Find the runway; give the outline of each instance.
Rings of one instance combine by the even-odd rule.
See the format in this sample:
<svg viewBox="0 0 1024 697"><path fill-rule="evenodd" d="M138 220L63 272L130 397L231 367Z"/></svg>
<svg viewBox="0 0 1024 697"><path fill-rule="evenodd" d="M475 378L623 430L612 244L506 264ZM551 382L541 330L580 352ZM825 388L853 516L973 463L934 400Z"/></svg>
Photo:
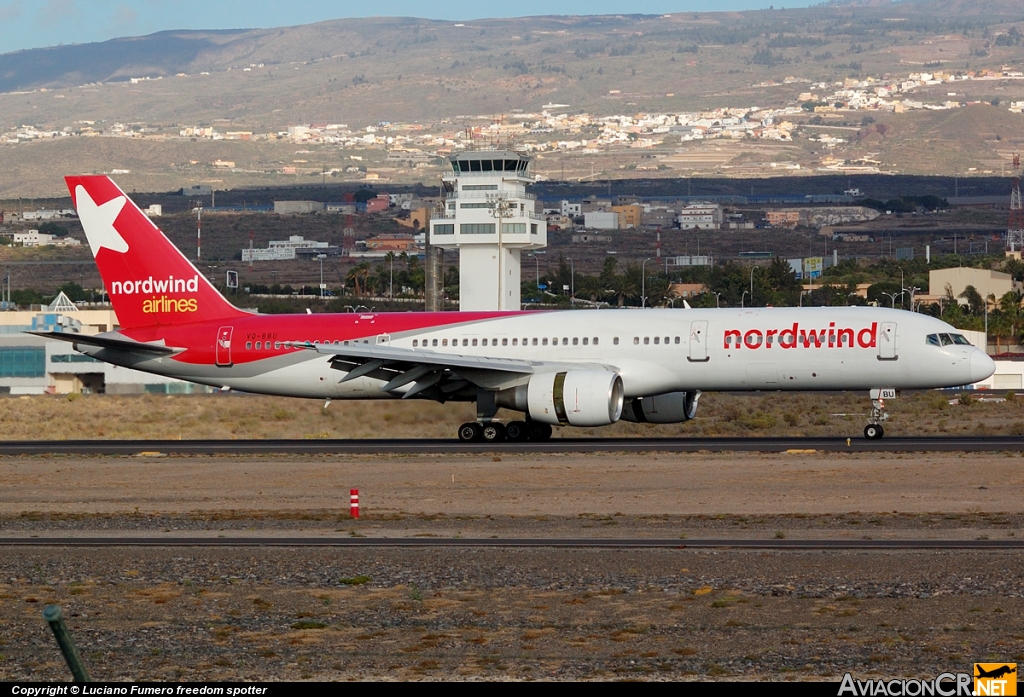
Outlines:
<svg viewBox="0 0 1024 697"><path fill-rule="evenodd" d="M0 547L58 547L91 548L144 547L151 548L178 547L213 548L264 547L291 548L492 548L633 549L808 550L1024 550L1024 539L797 539L685 539L605 538L435 538L271 537L35 537L22 538L0 538Z"/></svg>
<svg viewBox="0 0 1024 697"><path fill-rule="evenodd" d="M394 439L218 440L106 440L10 441L0 443L0 455L73 454L77 455L204 454L428 454L477 453L724 452L766 452L773 453L822 451L827 452L937 452L1016 451L1024 450L1024 436L888 437L878 440L857 437L720 438L557 438L542 442L465 443L454 439Z"/></svg>

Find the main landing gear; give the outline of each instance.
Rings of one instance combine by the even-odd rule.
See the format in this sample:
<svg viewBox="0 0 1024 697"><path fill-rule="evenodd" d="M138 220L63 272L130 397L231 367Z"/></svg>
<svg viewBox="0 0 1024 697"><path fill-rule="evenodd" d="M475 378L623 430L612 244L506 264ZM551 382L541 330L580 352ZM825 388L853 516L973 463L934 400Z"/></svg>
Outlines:
<svg viewBox="0 0 1024 697"><path fill-rule="evenodd" d="M552 432L552 427L547 424L530 421L512 421L507 424L491 421L489 422L472 422L462 424L458 430L458 439L463 442L479 442L492 443L506 440L514 442L537 441L544 441L550 439Z"/></svg>
<svg viewBox="0 0 1024 697"><path fill-rule="evenodd" d="M869 416L869 422L864 431L865 438L871 440L881 439L885 433L881 423L889 418L888 414L885 410L885 406L884 397L896 397L895 390L883 389L871 389L870 394L872 407Z"/></svg>
<svg viewBox="0 0 1024 697"><path fill-rule="evenodd" d="M463 423L458 430L458 439L463 442L481 442L490 443L508 440L514 442L550 440L552 433L551 425L531 420L513 421L503 424L494 420L498 410L494 391L478 389L476 402L477 410L477 422Z"/></svg>

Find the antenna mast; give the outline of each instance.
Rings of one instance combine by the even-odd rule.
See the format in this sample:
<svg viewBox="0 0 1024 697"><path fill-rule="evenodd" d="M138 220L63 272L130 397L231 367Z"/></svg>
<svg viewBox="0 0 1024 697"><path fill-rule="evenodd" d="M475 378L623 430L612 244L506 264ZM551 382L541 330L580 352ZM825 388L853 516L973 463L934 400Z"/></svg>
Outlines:
<svg viewBox="0 0 1024 697"><path fill-rule="evenodd" d="M1018 258L1024 249L1024 206L1022 206L1022 200L1020 188L1020 155L1016 153L1013 156L1013 166L1014 176L1012 180L1008 227L1006 237L1006 252Z"/></svg>

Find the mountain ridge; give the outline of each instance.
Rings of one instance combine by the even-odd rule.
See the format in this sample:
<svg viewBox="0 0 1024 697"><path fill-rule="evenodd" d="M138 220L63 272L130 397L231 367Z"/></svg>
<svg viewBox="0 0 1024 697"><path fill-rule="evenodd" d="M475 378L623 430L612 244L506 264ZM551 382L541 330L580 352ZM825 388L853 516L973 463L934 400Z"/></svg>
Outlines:
<svg viewBox="0 0 1024 697"><path fill-rule="evenodd" d="M329 20L317 23L265 29L167 30L143 36L117 38L102 42L64 45L0 54L0 92L64 88L99 82L125 81L133 77L168 77L178 74L242 67L243 62L274 64L312 62L335 56L355 56L374 49L398 50L408 46L455 38L454 31L476 32L520 32L517 36L555 32L592 32L608 40L647 35L650 24L671 16L679 41L715 40L714 28L748 29L756 24L768 30L784 30L785 23L793 23L794 29L825 12L860 11L878 19L907 14L916 19L954 26L965 18L983 18L989 24L1024 19L1024 9L1013 0L912 0L894 3L887 0L847 0L824 6L786 10L756 10L740 12L675 13L671 15L622 14L616 15L549 15L503 19L482 19L462 23L409 17L381 17ZM662 37L674 29L655 28ZM468 48L476 51L481 42L473 40Z"/></svg>

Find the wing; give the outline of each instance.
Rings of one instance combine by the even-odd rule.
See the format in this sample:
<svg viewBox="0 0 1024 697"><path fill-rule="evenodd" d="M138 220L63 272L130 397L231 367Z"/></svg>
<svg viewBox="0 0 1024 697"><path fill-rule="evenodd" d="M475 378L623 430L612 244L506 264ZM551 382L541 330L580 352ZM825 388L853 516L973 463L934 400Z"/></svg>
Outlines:
<svg viewBox="0 0 1024 697"><path fill-rule="evenodd" d="M331 367L347 374L338 382L342 383L365 376L384 381L381 392L395 392L404 389L403 399L419 395L443 401L464 388L472 386L489 390L501 389L523 383L533 374L595 366L588 364L549 362L444 353L427 350L395 347L386 345L354 343L350 345L314 344L307 342L285 342L290 346L314 351L331 357Z"/></svg>

